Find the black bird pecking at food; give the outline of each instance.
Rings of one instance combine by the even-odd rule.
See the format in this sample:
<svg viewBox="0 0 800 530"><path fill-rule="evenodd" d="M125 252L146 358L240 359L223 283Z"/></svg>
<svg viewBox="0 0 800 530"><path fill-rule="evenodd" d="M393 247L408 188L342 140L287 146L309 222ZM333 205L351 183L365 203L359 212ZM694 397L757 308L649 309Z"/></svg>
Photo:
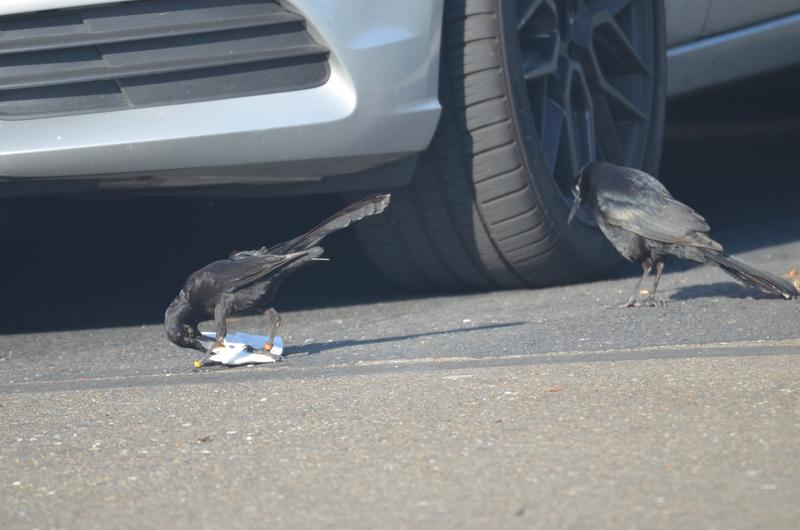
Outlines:
<svg viewBox="0 0 800 530"><path fill-rule="evenodd" d="M280 316L270 305L282 281L293 272L315 260L322 259L323 249L318 245L324 237L368 216L379 214L389 206L390 194L381 194L368 197L345 208L306 233L286 242L254 250L233 252L228 259L218 260L194 272L188 277L179 293L166 310L165 317L165 327L167 338L176 345L201 351L207 355L203 360L195 363L198 367L223 340L227 333L226 321L228 316L260 312L270 318L272 325L268 341L264 346L265 352L271 350L275 334L280 323ZM211 319L215 321L216 331L215 340L205 336L198 329L199 323Z"/></svg>
<svg viewBox="0 0 800 530"><path fill-rule="evenodd" d="M643 282L655 265L656 275L648 303L655 304L655 293L663 271L665 258L670 255L700 263L717 266L744 284L787 299L797 296L798 292L789 281L767 272L761 271L746 263L723 252L722 245L708 237L710 227L702 216L689 207L673 198L666 188L655 178L642 171L601 161L595 161L585 166L575 178L574 199L568 222L572 221L582 205L591 204L600 229L621 255L628 260L642 264L643 273L633 294L623 307L635 306Z"/></svg>

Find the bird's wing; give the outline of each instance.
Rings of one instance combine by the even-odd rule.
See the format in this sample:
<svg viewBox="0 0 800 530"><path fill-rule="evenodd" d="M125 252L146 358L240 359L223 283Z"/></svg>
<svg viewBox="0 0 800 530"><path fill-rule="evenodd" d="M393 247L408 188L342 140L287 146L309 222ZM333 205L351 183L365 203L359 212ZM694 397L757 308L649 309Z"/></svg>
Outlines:
<svg viewBox="0 0 800 530"><path fill-rule="evenodd" d="M643 172L626 168L627 172L621 173L621 178L604 180L595 191L596 207L608 223L619 227L649 239L669 244L680 244L713 248L721 250L721 246L706 236L710 228L704 218L690 207L674 199L664 186L654 178Z"/></svg>
<svg viewBox="0 0 800 530"><path fill-rule="evenodd" d="M216 261L193 273L187 280L187 284L192 284L195 291L213 288L222 292L232 292L247 286L263 278L292 260L292 257L283 255L251 255L235 259Z"/></svg>

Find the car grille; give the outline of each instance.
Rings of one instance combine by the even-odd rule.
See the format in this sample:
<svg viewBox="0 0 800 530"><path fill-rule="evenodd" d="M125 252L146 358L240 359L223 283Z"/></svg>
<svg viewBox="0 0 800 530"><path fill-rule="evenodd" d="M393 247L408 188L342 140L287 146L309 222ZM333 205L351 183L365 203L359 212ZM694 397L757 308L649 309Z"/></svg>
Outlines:
<svg viewBox="0 0 800 530"><path fill-rule="evenodd" d="M22 119L192 102L306 89L324 84L329 77L328 50L309 36L303 17L287 10L274 1L254 0L140 0L131 2L0 17L0 119Z"/></svg>

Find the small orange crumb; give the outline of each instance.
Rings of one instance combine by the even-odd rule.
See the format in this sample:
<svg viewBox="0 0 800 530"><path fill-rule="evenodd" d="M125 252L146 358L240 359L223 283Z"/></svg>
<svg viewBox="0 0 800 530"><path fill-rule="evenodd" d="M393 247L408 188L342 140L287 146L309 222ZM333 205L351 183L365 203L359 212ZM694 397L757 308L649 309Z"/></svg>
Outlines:
<svg viewBox="0 0 800 530"><path fill-rule="evenodd" d="M550 387L545 390L547 392L558 392L562 391L562 387L559 385L555 385L551 387Z"/></svg>

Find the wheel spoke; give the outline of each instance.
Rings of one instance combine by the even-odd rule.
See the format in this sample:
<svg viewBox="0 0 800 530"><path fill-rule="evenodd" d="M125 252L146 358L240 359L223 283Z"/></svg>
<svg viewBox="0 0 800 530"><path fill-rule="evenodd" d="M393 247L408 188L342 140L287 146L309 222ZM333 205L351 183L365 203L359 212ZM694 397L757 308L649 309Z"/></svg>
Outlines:
<svg viewBox="0 0 800 530"><path fill-rule="evenodd" d="M564 135L561 142L559 162L558 166L561 174L557 176L566 189L570 188L574 177L582 167L579 159L580 157L578 150L578 141L573 120L567 115L565 121Z"/></svg>
<svg viewBox="0 0 800 530"><path fill-rule="evenodd" d="M595 26L593 34L593 47L601 62L609 74L616 73L620 74L635 73L650 76L650 71L645 63L629 39L612 16L603 16L603 21Z"/></svg>
<svg viewBox="0 0 800 530"><path fill-rule="evenodd" d="M606 11L611 13L612 15L616 15L626 7L631 4L632 0L595 0L586 7L594 11Z"/></svg>
<svg viewBox="0 0 800 530"><path fill-rule="evenodd" d="M613 120L606 96L599 93L593 94L594 110L594 121L597 140L606 159L611 162L619 164L624 164L617 128Z"/></svg>
<svg viewBox="0 0 800 530"><path fill-rule="evenodd" d="M553 100L546 98L544 102L544 109L542 117L542 123L540 131L544 131L544 135L540 133L540 139L545 157L545 161L548 167L551 171L555 170L557 158L562 131L566 118L566 114L563 108L559 107Z"/></svg>
<svg viewBox="0 0 800 530"><path fill-rule="evenodd" d="M557 81L552 91L557 108L562 112L562 122L556 167L556 177L563 189L569 190L575 175L584 164L596 158L595 139L595 130L592 117L593 109L592 97L580 66L566 57L561 57L556 77ZM553 134L552 129L548 129L548 133Z"/></svg>
<svg viewBox="0 0 800 530"><path fill-rule="evenodd" d="M600 156L615 163L636 166L640 151L635 144L641 141L641 131L649 116L647 112L650 105L649 87L653 80L648 41L650 37L644 24L652 12L649 0L516 0L521 66L521 71L539 139L543 159L563 193L569 198L574 176L582 166Z"/></svg>
<svg viewBox="0 0 800 530"><path fill-rule="evenodd" d="M551 0L518 0L519 21L518 26L522 59L522 72L526 81L538 78L552 74L555 70L557 62L557 56L561 43L558 28L558 16L556 7Z"/></svg>
<svg viewBox="0 0 800 530"><path fill-rule="evenodd" d="M556 70L558 57L557 55L560 44L560 37L556 31L549 36L549 39L537 39L539 46L533 46L528 50L523 50L526 52L523 57L522 70L525 80L528 81L552 74Z"/></svg>
<svg viewBox="0 0 800 530"><path fill-rule="evenodd" d="M530 29L535 32L538 28L540 31L543 24L550 25L551 20L556 22L557 16L557 9L552 0L517 0L517 13L518 17L517 30L524 33L526 29Z"/></svg>
<svg viewBox="0 0 800 530"><path fill-rule="evenodd" d="M518 25L516 29L521 30L529 22L538 7L539 7L543 0L518 0L517 3Z"/></svg>
<svg viewBox="0 0 800 530"><path fill-rule="evenodd" d="M634 120L643 122L648 120L646 114L608 82L602 79L599 85L608 97L608 102L613 114L617 117L617 121Z"/></svg>
<svg viewBox="0 0 800 530"><path fill-rule="evenodd" d="M540 135L543 128L543 116L545 111L544 107L546 99L547 86L548 82L548 78L544 77L527 84L528 101L533 114L535 126Z"/></svg>
<svg viewBox="0 0 800 530"><path fill-rule="evenodd" d="M593 103L591 94L581 69L577 64L570 62L570 81L568 97L569 104L568 108L573 124L573 132L575 140L576 163L577 163L576 171L586 163L596 158L594 134L595 135Z"/></svg>
<svg viewBox="0 0 800 530"><path fill-rule="evenodd" d="M575 123L571 120L567 118L565 136L566 144L561 146L565 148L566 159L565 164L561 167L567 172L562 176L562 180L569 186L572 182L572 178L577 174L581 167L580 158L578 151L578 139L575 130Z"/></svg>
<svg viewBox="0 0 800 530"><path fill-rule="evenodd" d="M587 48L579 48L579 55L580 61L588 77L588 81L594 92L603 91L608 98L608 103L615 121L626 120L646 121L647 117L643 111L632 101L625 96L613 84L609 82L605 76L600 63L593 49Z"/></svg>

